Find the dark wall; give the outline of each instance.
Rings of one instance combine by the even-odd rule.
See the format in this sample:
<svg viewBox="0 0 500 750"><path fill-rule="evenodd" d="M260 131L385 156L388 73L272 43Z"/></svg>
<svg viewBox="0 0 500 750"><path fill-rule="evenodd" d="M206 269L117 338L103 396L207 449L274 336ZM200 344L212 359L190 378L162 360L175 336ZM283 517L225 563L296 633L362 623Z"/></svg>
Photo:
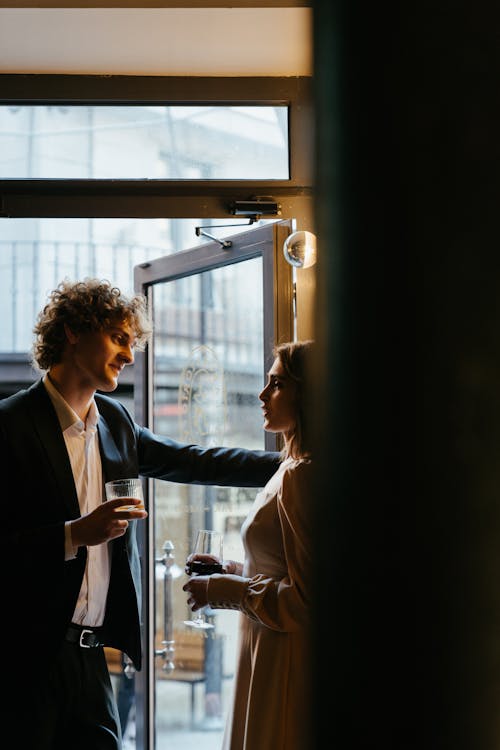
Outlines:
<svg viewBox="0 0 500 750"><path fill-rule="evenodd" d="M318 0L314 3L317 142L316 174L317 222L319 240L317 326L320 349L313 403L317 429L317 467L318 567L316 572L317 630L316 679L312 689L317 725L333 748L492 750L500 746L500 389L499 115L498 98L499 67L498 25L492 4L408 3L362 3L357 0ZM329 604L333 613L327 620L321 608Z"/></svg>

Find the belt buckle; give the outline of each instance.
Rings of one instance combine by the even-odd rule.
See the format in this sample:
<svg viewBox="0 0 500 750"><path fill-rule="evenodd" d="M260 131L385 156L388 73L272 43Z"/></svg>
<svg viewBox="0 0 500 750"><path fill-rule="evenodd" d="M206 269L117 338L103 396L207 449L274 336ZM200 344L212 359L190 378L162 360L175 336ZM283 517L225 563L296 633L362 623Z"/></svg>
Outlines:
<svg viewBox="0 0 500 750"><path fill-rule="evenodd" d="M91 646L84 643L83 641L85 634L93 634L93 631L89 629L82 629L79 640L79 646L83 648L91 648Z"/></svg>

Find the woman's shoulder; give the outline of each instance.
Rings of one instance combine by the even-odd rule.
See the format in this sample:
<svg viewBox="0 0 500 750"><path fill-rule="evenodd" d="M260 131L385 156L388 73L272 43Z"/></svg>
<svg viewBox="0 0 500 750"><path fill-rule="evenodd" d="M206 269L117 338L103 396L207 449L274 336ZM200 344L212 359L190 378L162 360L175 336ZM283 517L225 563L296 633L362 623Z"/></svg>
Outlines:
<svg viewBox="0 0 500 750"><path fill-rule="evenodd" d="M312 470L312 460L309 456L297 459L289 458L283 462L283 467L286 472L292 475L298 476L302 475L307 476L311 474Z"/></svg>
<svg viewBox="0 0 500 750"><path fill-rule="evenodd" d="M290 525L297 529L301 529L303 534L310 526L312 517L309 500L313 492L314 479L312 473L312 460L303 458L290 461L284 472L278 498L278 508L280 513L287 518Z"/></svg>
<svg viewBox="0 0 500 750"><path fill-rule="evenodd" d="M282 480L283 484L295 484L299 485L308 484L312 481L312 474L313 468L311 458L301 458L299 459L286 459L283 463L283 469Z"/></svg>

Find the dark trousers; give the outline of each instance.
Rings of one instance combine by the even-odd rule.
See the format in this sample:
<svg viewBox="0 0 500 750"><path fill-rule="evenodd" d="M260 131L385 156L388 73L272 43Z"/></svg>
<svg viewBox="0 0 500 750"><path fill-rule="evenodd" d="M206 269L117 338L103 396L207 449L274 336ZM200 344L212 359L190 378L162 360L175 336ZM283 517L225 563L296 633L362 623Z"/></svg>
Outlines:
<svg viewBox="0 0 500 750"><path fill-rule="evenodd" d="M133 674L129 677L125 672L126 664L122 654L121 665L122 663L122 671L120 675L117 696L117 703L121 727L122 735L125 736L127 726L130 713L135 697L135 680Z"/></svg>
<svg viewBox="0 0 500 750"><path fill-rule="evenodd" d="M117 707L110 679L103 648L85 648L65 642L46 676L42 675L26 687L23 702L25 719L20 725L17 735L19 746L39 750L116 750L122 749L121 733ZM23 735L27 741L22 742Z"/></svg>

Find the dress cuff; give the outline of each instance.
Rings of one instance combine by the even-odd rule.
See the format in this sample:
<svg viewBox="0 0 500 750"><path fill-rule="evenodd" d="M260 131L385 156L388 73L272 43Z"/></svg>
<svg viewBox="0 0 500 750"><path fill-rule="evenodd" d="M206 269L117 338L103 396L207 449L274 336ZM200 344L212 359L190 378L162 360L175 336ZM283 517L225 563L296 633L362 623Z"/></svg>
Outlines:
<svg viewBox="0 0 500 750"><path fill-rule="evenodd" d="M247 591L250 579L231 574L213 574L208 579L208 588L207 593L209 606L213 609L225 609L242 610L242 603Z"/></svg>

